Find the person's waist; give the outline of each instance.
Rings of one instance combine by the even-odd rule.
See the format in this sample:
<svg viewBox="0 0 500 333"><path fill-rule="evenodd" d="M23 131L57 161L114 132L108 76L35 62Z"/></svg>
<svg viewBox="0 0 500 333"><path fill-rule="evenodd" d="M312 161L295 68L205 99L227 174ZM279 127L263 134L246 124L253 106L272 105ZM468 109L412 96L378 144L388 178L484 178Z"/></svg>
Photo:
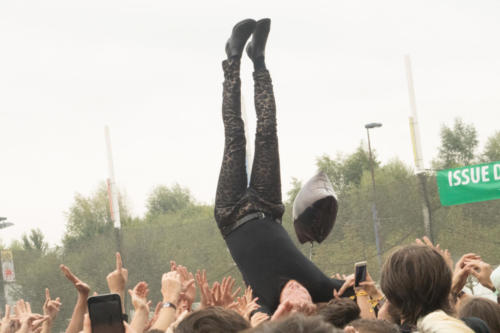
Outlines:
<svg viewBox="0 0 500 333"><path fill-rule="evenodd" d="M256 212L250 213L237 220L237 221L232 224L222 227L221 230L223 237L227 237L229 234L243 225L251 221L261 220L267 218L271 219L272 220L277 223L281 224L281 220L273 217L264 213L260 211Z"/></svg>

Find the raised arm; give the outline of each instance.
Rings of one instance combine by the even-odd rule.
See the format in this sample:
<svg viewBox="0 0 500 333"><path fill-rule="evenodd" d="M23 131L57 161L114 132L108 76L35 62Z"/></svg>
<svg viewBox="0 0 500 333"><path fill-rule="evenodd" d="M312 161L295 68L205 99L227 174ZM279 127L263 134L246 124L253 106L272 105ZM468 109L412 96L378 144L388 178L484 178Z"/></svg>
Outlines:
<svg viewBox="0 0 500 333"><path fill-rule="evenodd" d="M65 276L74 286L77 291L78 295L77 301L75 305L71 319L69 324L66 330L66 333L76 333L80 332L83 328L83 321L85 313L87 313L87 300L90 290L89 286L73 274L70 269L66 266L61 264L60 267L61 270Z"/></svg>

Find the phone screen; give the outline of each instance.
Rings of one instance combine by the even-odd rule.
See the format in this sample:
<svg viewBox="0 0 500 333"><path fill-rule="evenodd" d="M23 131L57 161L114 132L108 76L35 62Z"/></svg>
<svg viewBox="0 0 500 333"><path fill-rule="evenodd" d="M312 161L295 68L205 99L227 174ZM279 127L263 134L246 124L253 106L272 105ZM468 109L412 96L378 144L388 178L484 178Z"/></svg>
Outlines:
<svg viewBox="0 0 500 333"><path fill-rule="evenodd" d="M89 314L92 326L92 333L124 333L125 329L123 323L120 297L116 294L108 294L110 295L105 295L90 297L88 300Z"/></svg>
<svg viewBox="0 0 500 333"><path fill-rule="evenodd" d="M360 263L356 263L355 266L355 287L358 287L360 282L362 282L366 280L366 262L362 262Z"/></svg>

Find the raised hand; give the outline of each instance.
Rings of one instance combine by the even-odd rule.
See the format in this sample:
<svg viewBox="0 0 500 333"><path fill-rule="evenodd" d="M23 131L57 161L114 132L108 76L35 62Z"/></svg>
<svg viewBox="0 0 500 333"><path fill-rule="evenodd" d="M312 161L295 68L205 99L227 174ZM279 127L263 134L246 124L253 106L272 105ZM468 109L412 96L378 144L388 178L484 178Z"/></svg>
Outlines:
<svg viewBox="0 0 500 333"><path fill-rule="evenodd" d="M146 327L148 324L149 311L150 303L147 299L149 293L148 284L145 282L139 282L134 288L133 290L128 290L130 296L135 310L134 316L131 321L130 325L132 329L138 332L144 332Z"/></svg>
<svg viewBox="0 0 500 333"><path fill-rule="evenodd" d="M475 260L468 263L467 265L471 268L470 273L476 277L480 284L489 289L494 291L495 288L491 279L492 270L491 265L485 262L479 260Z"/></svg>
<svg viewBox="0 0 500 333"><path fill-rule="evenodd" d="M248 286L243 296L237 298L236 307L237 312L239 312L241 316L248 320L250 320L250 316L253 311L259 308L259 305L257 304L258 298L253 298L253 294L252 290L250 286Z"/></svg>
<svg viewBox="0 0 500 333"><path fill-rule="evenodd" d="M456 263L455 268L453 272L452 281L451 292L455 295L461 291L464 287L467 281L468 276L471 272L472 267L471 267L470 263L475 260L480 260L479 256L473 253L469 253L462 256L458 262Z"/></svg>
<svg viewBox="0 0 500 333"><path fill-rule="evenodd" d="M198 270L195 275L196 279L196 281L200 290L201 299L200 301L201 305L200 303L202 309L214 305L214 301L212 293L212 291L210 290L206 275L206 270L201 270L203 271Z"/></svg>
<svg viewBox="0 0 500 333"><path fill-rule="evenodd" d="M135 310L137 311L140 309L144 309L149 312L149 306L151 302L147 300L147 299L149 292L148 285L146 282L142 281L142 282L137 283L133 290L128 290L130 296Z"/></svg>
<svg viewBox="0 0 500 333"><path fill-rule="evenodd" d="M0 323L0 333L10 333L15 331L16 330L16 326L19 327L20 325L19 320L10 316L10 309L11 311L10 305L6 304L5 307L5 313Z"/></svg>
<svg viewBox="0 0 500 333"><path fill-rule="evenodd" d="M123 267L122 259L120 254L118 251L116 254L116 266L115 270L108 274L106 278L108 285L110 293L117 293L123 296L126 284L128 280L128 270Z"/></svg>
<svg viewBox="0 0 500 333"><path fill-rule="evenodd" d="M161 292L163 296L163 301L172 303L177 306L179 300L182 287L180 274L175 271L171 271L163 274L161 282Z"/></svg>
<svg viewBox="0 0 500 333"><path fill-rule="evenodd" d="M195 280L193 274L187 270L187 268L181 265L176 265L175 261L171 261L171 270L174 270L179 273L181 280L180 306L178 310L182 312L184 310L191 311L191 307L195 299L196 295L196 291Z"/></svg>
<svg viewBox="0 0 500 333"><path fill-rule="evenodd" d="M380 299L383 297L382 293L378 290L372 278L368 272L366 272L366 280L364 281L359 283L360 287L365 290L370 297L370 298L375 299Z"/></svg>
<svg viewBox="0 0 500 333"><path fill-rule="evenodd" d="M30 304L27 302L23 302L25 301L21 299L16 302L15 311L17 317L19 318L21 325L19 329L16 333L26 333L34 331L39 329L39 328L45 321L49 319L49 316L43 316L39 314L34 314L32 313Z"/></svg>
<svg viewBox="0 0 500 333"><path fill-rule="evenodd" d="M240 292L242 287L238 287L234 293L232 290L234 286L235 280L235 279L230 276L227 277L223 278L220 290L221 290L221 299L224 307L226 307L233 303L236 297Z"/></svg>
<svg viewBox="0 0 500 333"><path fill-rule="evenodd" d="M255 327L266 321L270 319L269 315L265 313L261 312L257 312L250 318L251 327Z"/></svg>
<svg viewBox="0 0 500 333"><path fill-rule="evenodd" d="M441 249L439 243L435 246L427 236L425 236L421 239L416 238L416 243L420 245L428 246L438 251L441 255L452 272L453 272L453 261L451 257L451 255L448 249L443 250Z"/></svg>
<svg viewBox="0 0 500 333"><path fill-rule="evenodd" d="M345 283L344 281L344 283L338 291L334 289L333 294L334 297L337 298L341 297L345 291L349 288L354 286L355 281L355 277L354 274L350 274L352 275L344 276Z"/></svg>
<svg viewBox="0 0 500 333"><path fill-rule="evenodd" d="M291 310L292 312L294 306L293 305L290 301L286 301L282 303L280 303L280 304L276 310L271 318L271 321L274 321L284 317L291 313Z"/></svg>
<svg viewBox="0 0 500 333"><path fill-rule="evenodd" d="M49 321L52 322L54 321L56 317L60 310L61 305L60 298L58 297L54 300L52 300L50 296L50 292L48 288L46 288L45 291L45 301L43 307L43 314L49 317Z"/></svg>
<svg viewBox="0 0 500 333"><path fill-rule="evenodd" d="M74 275L68 267L62 264L61 263L60 268L62 272L69 281L73 283L73 284L77 290L79 295L80 295L86 299L88 296L90 292L90 288L87 283L82 282L79 278Z"/></svg>

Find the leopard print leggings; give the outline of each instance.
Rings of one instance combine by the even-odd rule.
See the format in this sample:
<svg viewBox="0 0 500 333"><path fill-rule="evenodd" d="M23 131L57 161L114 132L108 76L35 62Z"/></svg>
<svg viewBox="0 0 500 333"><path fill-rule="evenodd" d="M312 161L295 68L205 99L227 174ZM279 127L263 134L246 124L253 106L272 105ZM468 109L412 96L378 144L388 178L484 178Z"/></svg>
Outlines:
<svg viewBox="0 0 500 333"><path fill-rule="evenodd" d="M222 114L225 132L225 143L223 160L220 172L216 195L214 215L219 228L230 225L246 215L259 211L276 219L281 219L284 212L284 206L282 202L279 155L276 124L276 109L271 78L268 70L261 70L254 73L255 89L255 104L257 116L257 125L255 143L255 152L249 187L247 184L246 159L246 142L243 121L241 117L241 83L239 75L240 59L230 59L223 62L224 77Z"/></svg>

